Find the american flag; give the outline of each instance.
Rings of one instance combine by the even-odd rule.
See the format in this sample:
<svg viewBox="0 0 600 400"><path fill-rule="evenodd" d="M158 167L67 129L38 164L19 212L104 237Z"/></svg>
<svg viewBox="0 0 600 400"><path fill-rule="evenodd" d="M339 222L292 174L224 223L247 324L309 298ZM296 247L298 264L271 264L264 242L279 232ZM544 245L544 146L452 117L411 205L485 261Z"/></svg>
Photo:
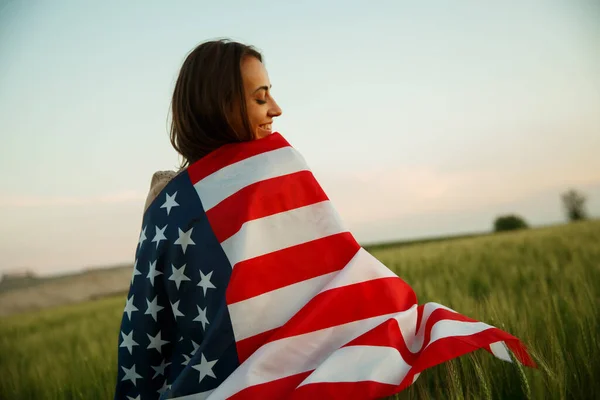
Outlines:
<svg viewBox="0 0 600 400"><path fill-rule="evenodd" d="M120 329L116 399L306 399L373 399L395 394L412 384L423 370L482 347L502 360L511 361L508 349L525 365L535 366L519 339L497 328L468 318L438 303L417 304L416 294L407 283L361 247L345 226L301 155L278 132L259 140L223 146L187 168L170 181L144 214L130 287Z"/></svg>

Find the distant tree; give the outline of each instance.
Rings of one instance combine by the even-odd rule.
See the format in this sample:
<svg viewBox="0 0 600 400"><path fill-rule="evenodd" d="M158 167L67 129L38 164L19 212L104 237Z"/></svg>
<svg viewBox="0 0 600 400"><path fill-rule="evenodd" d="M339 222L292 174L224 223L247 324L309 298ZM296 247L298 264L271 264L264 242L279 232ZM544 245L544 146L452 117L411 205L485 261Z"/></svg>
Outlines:
<svg viewBox="0 0 600 400"><path fill-rule="evenodd" d="M587 213L585 207L586 198L584 195L573 189L571 189L561 195L564 207L567 217L571 221L575 221L587 219Z"/></svg>
<svg viewBox="0 0 600 400"><path fill-rule="evenodd" d="M506 215L498 217L494 222L494 231L497 232L524 229L528 228L528 225L523 218L517 215L512 214L510 215Z"/></svg>

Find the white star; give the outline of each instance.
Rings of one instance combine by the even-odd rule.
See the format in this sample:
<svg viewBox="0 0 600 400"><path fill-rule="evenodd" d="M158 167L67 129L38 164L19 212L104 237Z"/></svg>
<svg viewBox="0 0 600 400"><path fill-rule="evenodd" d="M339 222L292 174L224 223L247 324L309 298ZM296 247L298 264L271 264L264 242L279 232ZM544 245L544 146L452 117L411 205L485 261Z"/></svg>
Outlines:
<svg viewBox="0 0 600 400"><path fill-rule="evenodd" d="M156 260L153 262L149 262L149 271L147 275L147 277L150 281L152 286L154 286L154 278L162 274L162 272L156 270Z"/></svg>
<svg viewBox="0 0 600 400"><path fill-rule="evenodd" d="M129 396L127 396L127 399L130 400L141 400L141 396L140 398L141 395L138 395L138 396L134 398Z"/></svg>
<svg viewBox="0 0 600 400"><path fill-rule="evenodd" d="M167 239L164 234L164 232L167 227L167 225L163 226L165 227L159 229L158 226L155 226L156 231L155 236L152 240L152 242L156 242L156 247L158 248L160 241L164 240L168 240Z"/></svg>
<svg viewBox="0 0 600 400"><path fill-rule="evenodd" d="M135 276L139 275L142 273L138 270L137 269L137 260L135 260L134 267L131 280L131 284L133 284Z"/></svg>
<svg viewBox="0 0 600 400"><path fill-rule="evenodd" d="M132 336L133 334L133 330L127 335L126 335L121 331L122 338L123 340L119 347L126 347L129 351L131 355L133 346L137 346L139 344L138 343L134 341Z"/></svg>
<svg viewBox="0 0 600 400"><path fill-rule="evenodd" d="M150 341L150 343L147 348L148 349L152 349L152 348L156 349L160 354L161 352L161 347L167 343L169 342L167 341L162 340L161 335L161 331L159 330L157 335L154 337L148 334L147 335Z"/></svg>
<svg viewBox="0 0 600 400"><path fill-rule="evenodd" d="M127 299L126 305L124 311L125 314L126 312L130 321L131 321L131 313L135 311L138 311L138 309L133 303L134 299L134 295L131 296L131 297Z"/></svg>
<svg viewBox="0 0 600 400"><path fill-rule="evenodd" d="M182 246L183 253L185 254L188 245L195 245L195 243L192 239L191 236L193 228L190 228L187 232L183 232L180 228L178 228L179 236L179 238L173 243Z"/></svg>
<svg viewBox="0 0 600 400"><path fill-rule="evenodd" d="M215 287L210 280L213 272L212 270L209 274L205 275L200 270L201 279L197 286L199 286L203 288L204 296L206 296L206 293L209 288L215 288Z"/></svg>
<svg viewBox="0 0 600 400"><path fill-rule="evenodd" d="M164 394L167 390L171 388L171 385L167 385L167 381L166 378L162 388L157 391L160 395Z"/></svg>
<svg viewBox="0 0 600 400"><path fill-rule="evenodd" d="M143 377L136 373L135 368L136 368L135 364L131 367L133 368L128 369L123 366L121 367L125 373L124 378L123 376L122 381L128 380L132 381L135 386L136 384L136 379L143 379L141 378Z"/></svg>
<svg viewBox="0 0 600 400"><path fill-rule="evenodd" d="M203 309L198 306L197 305L198 312L198 316L192 321L197 321L201 322L202 325L204 330L205 330L207 324L209 324L209 322L206 315L206 309Z"/></svg>
<svg viewBox="0 0 600 400"><path fill-rule="evenodd" d="M194 355L197 351L199 349L200 345L199 345L192 340L192 345L194 349L193 350L191 353L191 355Z"/></svg>
<svg viewBox="0 0 600 400"><path fill-rule="evenodd" d="M145 236L146 227L143 227L143 229L141 233L140 232L139 241L139 247L141 248L143 242L147 239L146 234Z"/></svg>
<svg viewBox="0 0 600 400"><path fill-rule="evenodd" d="M180 316L184 318L184 314L178 310L178 306L180 301L179 299L178 301L174 303L170 303L172 308L173 314L175 318L175 319Z"/></svg>
<svg viewBox="0 0 600 400"><path fill-rule="evenodd" d="M176 286L178 290L182 281L190 281L190 278L185 275L184 272L187 264L183 264L183 266L179 268L175 268L175 267L172 263L172 275L167 279L174 281L176 285Z"/></svg>
<svg viewBox="0 0 600 400"><path fill-rule="evenodd" d="M156 366L151 366L155 371L155 373L153 377L152 376L153 379L159 375L165 375L165 368L171 364L169 361L169 363L165 363L165 360L163 359L160 365L155 367Z"/></svg>
<svg viewBox="0 0 600 400"><path fill-rule="evenodd" d="M166 200L165 203L160 207L162 208L166 208L168 216L172 208L180 205L175 201L175 198L177 194L177 192L175 192L171 197L167 192L166 196Z"/></svg>
<svg viewBox="0 0 600 400"><path fill-rule="evenodd" d="M184 362L183 360L182 365L188 366L190 359L191 361L191 357L187 356L189 355L183 354L182 354L184 358Z"/></svg>
<svg viewBox="0 0 600 400"><path fill-rule="evenodd" d="M144 314L147 315L151 315L156 322L157 320L157 313L161 310L165 308L157 304L157 297L159 296L155 296L155 297L151 302L147 299L146 298L147 304L147 309Z"/></svg>
<svg viewBox="0 0 600 400"><path fill-rule="evenodd" d="M218 360L211 361L207 361L207 360L203 354L201 354L201 363L197 365L191 367L199 371L199 381L200 383L205 376L210 376L214 378L216 378L212 370L212 367L216 364Z"/></svg>

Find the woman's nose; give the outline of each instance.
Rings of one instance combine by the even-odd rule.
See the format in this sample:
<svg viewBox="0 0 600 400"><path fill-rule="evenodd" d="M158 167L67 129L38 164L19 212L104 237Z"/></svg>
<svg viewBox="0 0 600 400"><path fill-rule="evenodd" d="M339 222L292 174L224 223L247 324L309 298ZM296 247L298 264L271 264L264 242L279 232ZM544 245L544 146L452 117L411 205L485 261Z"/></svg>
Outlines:
<svg viewBox="0 0 600 400"><path fill-rule="evenodd" d="M272 117L277 117L281 115L282 114L282 110L281 109L275 100L272 100L272 105L269 110L269 116Z"/></svg>

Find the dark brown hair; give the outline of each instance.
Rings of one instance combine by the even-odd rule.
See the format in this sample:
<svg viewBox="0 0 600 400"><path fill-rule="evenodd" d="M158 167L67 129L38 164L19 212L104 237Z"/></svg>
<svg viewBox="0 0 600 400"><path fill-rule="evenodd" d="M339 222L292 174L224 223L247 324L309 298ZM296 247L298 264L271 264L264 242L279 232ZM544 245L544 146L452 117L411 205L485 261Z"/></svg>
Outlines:
<svg viewBox="0 0 600 400"><path fill-rule="evenodd" d="M241 62L245 56L253 56L262 62L262 56L254 47L225 39L202 43L189 53L182 65L175 86L172 99L172 119L170 131L170 140L174 148L183 158L181 167L184 168L221 146L228 143L253 140L248 120L241 69ZM242 121L243 129L242 131L233 124L234 118Z"/></svg>

